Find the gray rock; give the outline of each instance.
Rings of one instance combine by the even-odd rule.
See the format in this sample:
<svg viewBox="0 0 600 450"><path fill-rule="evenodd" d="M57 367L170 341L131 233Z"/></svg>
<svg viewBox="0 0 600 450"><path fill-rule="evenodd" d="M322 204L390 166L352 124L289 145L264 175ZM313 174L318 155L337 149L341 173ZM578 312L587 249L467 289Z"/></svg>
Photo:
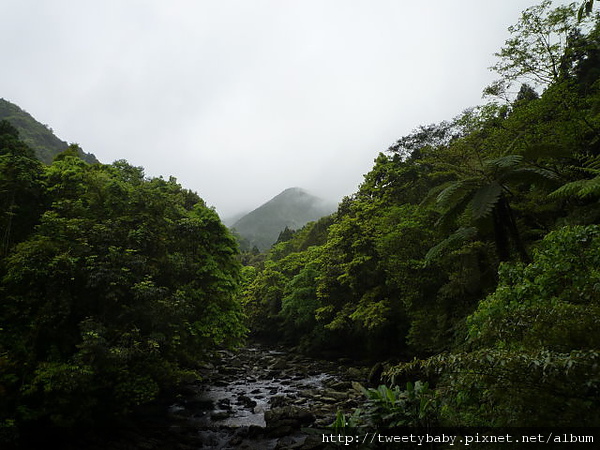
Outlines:
<svg viewBox="0 0 600 450"><path fill-rule="evenodd" d="M270 398L269 403L271 404L271 408L283 407L287 404L287 400L285 396L281 395L275 395Z"/></svg>
<svg viewBox="0 0 600 450"><path fill-rule="evenodd" d="M275 435L281 436L285 434L277 434L285 428L291 431L310 424L315 421L315 417L309 410L295 406L285 406L281 407L273 408L265 412L265 420L267 428L272 431L277 430L278 433Z"/></svg>
<svg viewBox="0 0 600 450"><path fill-rule="evenodd" d="M269 370L282 370L287 369L288 365L287 361L283 359L277 359L269 368Z"/></svg>

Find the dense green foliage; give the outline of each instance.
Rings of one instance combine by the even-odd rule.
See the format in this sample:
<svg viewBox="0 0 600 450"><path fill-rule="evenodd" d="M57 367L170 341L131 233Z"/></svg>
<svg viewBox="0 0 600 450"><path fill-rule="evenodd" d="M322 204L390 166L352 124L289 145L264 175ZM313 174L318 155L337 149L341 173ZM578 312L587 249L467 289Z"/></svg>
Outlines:
<svg viewBox="0 0 600 450"><path fill-rule="evenodd" d="M428 423L463 425L597 425L600 336L599 220L600 216L600 19L590 14L578 14L578 4L553 8L549 0L526 10L513 28L493 68L501 78L484 91L490 99L485 105L469 109L450 121L421 127L380 154L355 195L345 198L331 217L308 225L277 245L247 270L245 300L253 331L286 340L307 349L343 352L355 357L377 359L389 357L413 362L397 364L386 373L390 381L412 389L429 381L427 398L435 399L434 417L428 416ZM376 417L385 417L388 424L409 420L403 404L409 392L397 387L367 390L366 411L352 418L378 424Z"/></svg>
<svg viewBox="0 0 600 450"><path fill-rule="evenodd" d="M600 320L600 225L562 227L548 234L536 248L531 264L511 263L501 265L499 282L496 291L480 302L475 312L468 317L468 346L451 354L441 354L426 360L417 360L394 368L390 373L399 379L417 374L436 380L438 389L451 394L445 396L440 420L452 424L535 425L579 425L598 426L600 335L598 327Z"/></svg>
<svg viewBox="0 0 600 450"><path fill-rule="evenodd" d="M245 331L237 295L240 273L235 241L216 215L196 194L181 187L175 179L145 178L142 169L120 161L109 165L87 164L69 149L56 157L51 165L42 167L8 122L0 122L0 201L3 206L0 228L3 237L0 260L0 419L5 427L36 421L61 425L74 425L119 417L152 400L188 374L215 348L238 344Z"/></svg>

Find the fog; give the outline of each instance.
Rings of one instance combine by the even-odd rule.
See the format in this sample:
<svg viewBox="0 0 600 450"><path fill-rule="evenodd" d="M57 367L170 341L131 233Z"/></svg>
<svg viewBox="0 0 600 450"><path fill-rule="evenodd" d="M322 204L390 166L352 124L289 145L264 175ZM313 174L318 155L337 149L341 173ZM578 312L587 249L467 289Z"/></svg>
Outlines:
<svg viewBox="0 0 600 450"><path fill-rule="evenodd" d="M521 11L535 3L519 0L488 2L468 0L418 2L339 0L318 1L252 0L197 1L189 0L105 0L101 2L85 0L3 0L0 12L3 19L0 36L4 45L0 96L22 107L40 121L49 125L61 139L79 144L105 164L121 158L144 167L148 176L175 176L182 185L197 192L224 217L251 210L288 187L297 186L335 202L355 191L378 153L418 126L450 119L466 108L482 103L481 90L497 77L488 70L508 35L507 27L517 21Z"/></svg>

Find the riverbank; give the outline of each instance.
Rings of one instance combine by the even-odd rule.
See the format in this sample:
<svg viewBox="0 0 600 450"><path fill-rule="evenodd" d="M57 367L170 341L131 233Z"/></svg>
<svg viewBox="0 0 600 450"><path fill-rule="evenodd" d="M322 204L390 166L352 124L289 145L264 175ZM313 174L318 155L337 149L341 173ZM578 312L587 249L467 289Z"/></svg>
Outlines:
<svg viewBox="0 0 600 450"><path fill-rule="evenodd" d="M62 449L117 450L143 449L150 450L240 449L253 450L313 450L324 448L321 433L327 432L338 411L349 412L360 404L361 396L353 387L353 383L366 383L370 368L353 365L347 358L333 361L310 358L286 349L258 344L252 344L236 351L220 351L214 359L199 370L200 377L181 388L176 398L151 413L143 420L112 430L103 429L93 433L69 433L68 440L60 445ZM47 443L52 439L48 437L40 440Z"/></svg>

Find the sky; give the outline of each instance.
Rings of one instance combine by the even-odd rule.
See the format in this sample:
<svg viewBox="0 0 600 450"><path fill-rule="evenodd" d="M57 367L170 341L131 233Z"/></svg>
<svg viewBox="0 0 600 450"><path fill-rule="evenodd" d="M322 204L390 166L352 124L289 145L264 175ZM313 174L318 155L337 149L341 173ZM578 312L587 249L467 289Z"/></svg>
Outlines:
<svg viewBox="0 0 600 450"><path fill-rule="evenodd" d="M508 35L507 28L518 21L522 10L540 2L532 0L168 0L3 0L0 4L2 54L0 97L19 105L68 143L76 143L106 164L122 158L145 169L146 176L174 176L183 186L196 192L224 218L257 207L288 187L301 187L325 199L337 201L355 192L379 153L419 126L451 119L467 108L484 103L482 90L498 77L489 70Z"/></svg>

